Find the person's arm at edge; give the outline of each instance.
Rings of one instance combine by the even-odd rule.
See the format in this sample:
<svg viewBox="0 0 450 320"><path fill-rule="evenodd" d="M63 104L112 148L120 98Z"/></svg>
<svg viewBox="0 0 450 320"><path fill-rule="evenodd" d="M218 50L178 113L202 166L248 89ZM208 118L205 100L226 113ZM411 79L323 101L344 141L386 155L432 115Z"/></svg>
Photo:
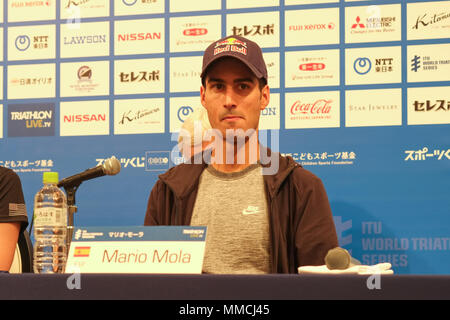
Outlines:
<svg viewBox="0 0 450 320"><path fill-rule="evenodd" d="M297 206L297 213L300 213L295 236L297 259L297 267L307 265L325 265L324 258L329 250L339 245L329 200L321 179L308 172L302 176L298 183L295 184L300 200Z"/></svg>
<svg viewBox="0 0 450 320"><path fill-rule="evenodd" d="M161 223L158 223L157 218L159 205L158 203L159 199L157 198L161 196L161 192L160 190L162 187L160 180L159 182L158 180L152 189L148 199L147 206L144 223L144 226L158 225Z"/></svg>
<svg viewBox="0 0 450 320"><path fill-rule="evenodd" d="M10 223L0 223L0 271L9 271L13 260L16 246L20 230L20 222L12 222Z"/></svg>

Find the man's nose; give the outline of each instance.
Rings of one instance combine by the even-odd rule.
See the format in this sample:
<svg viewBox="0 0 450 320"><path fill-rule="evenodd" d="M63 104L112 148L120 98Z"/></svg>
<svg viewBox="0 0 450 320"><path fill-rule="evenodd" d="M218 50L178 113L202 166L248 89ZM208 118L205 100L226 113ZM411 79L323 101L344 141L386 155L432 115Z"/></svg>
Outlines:
<svg viewBox="0 0 450 320"><path fill-rule="evenodd" d="M225 91L224 103L224 107L228 109L232 109L236 108L236 105L235 96L232 88L227 88Z"/></svg>

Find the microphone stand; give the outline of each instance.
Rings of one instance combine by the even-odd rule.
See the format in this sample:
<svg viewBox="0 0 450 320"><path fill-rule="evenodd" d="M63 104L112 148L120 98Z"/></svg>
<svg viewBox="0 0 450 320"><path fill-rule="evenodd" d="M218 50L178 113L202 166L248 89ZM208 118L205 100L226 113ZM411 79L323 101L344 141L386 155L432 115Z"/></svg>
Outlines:
<svg viewBox="0 0 450 320"><path fill-rule="evenodd" d="M75 204L75 194L77 190L81 183L82 182L79 182L74 184L65 186L64 187L65 190L67 195L68 213L67 237L66 240L68 252L69 251L73 233L74 221L74 215L77 211L77 207Z"/></svg>

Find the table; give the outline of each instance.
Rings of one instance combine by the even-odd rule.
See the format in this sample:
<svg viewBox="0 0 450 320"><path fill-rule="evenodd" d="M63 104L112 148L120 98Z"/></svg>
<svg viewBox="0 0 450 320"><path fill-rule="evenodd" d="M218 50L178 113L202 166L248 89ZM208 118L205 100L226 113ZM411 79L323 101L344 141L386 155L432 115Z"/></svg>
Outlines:
<svg viewBox="0 0 450 320"><path fill-rule="evenodd" d="M0 299L70 299L97 300L101 299L176 300L250 300L254 301L273 300L304 300L317 299L326 300L333 299L342 300L355 299L359 300L390 299L412 300L419 299L450 299L450 275L375 275L379 278L362 275L284 275L280 274L266 275L219 275L203 274L199 275L123 274L61 274L55 275L33 274L0 274Z"/></svg>

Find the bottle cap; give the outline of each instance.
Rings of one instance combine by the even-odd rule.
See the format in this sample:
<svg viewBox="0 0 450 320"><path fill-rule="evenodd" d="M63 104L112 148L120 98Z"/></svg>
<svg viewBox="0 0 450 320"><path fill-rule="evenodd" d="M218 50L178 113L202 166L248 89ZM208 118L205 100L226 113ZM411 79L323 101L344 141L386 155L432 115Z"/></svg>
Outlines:
<svg viewBox="0 0 450 320"><path fill-rule="evenodd" d="M43 175L43 182L44 184L48 183L57 184L59 181L59 177L58 172L44 172Z"/></svg>

